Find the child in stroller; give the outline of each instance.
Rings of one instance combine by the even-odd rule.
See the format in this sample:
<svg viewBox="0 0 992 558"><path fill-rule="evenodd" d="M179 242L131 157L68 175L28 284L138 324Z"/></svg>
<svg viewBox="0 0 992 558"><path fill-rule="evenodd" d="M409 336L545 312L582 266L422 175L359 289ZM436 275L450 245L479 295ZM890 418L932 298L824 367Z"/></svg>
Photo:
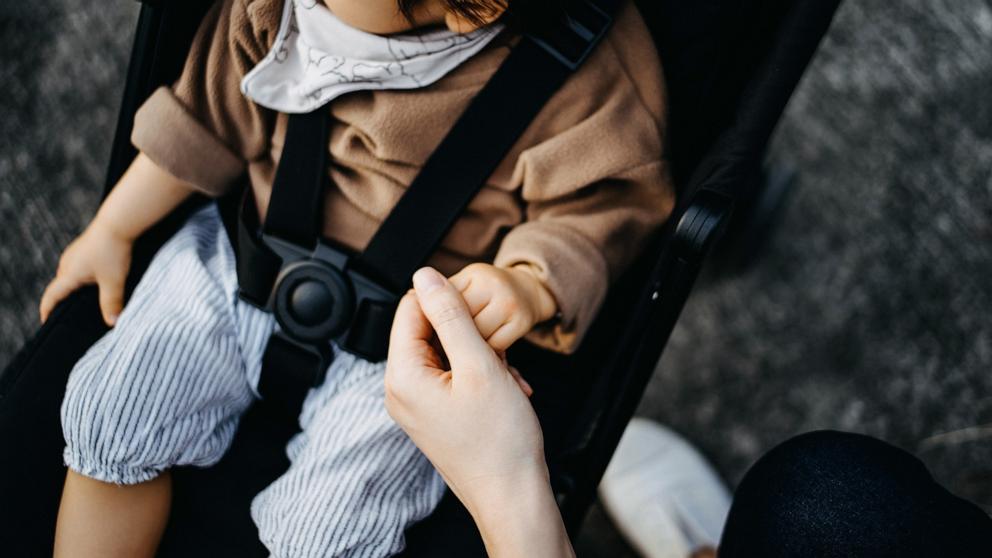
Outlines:
<svg viewBox="0 0 992 558"><path fill-rule="evenodd" d="M538 0L375 0L219 0L204 21L179 81L154 93L137 116L132 139L141 153L81 236L68 247L40 306L43 320L57 302L83 283L97 282L105 321L115 326L74 368L62 408L68 475L58 524L56 554L152 555L167 517L170 467L216 463L229 445L240 415L256 397L263 348L276 325L271 315L238 300L233 250L214 204L200 209L160 251L123 309L123 285L134 239L196 192L215 198L229 191L246 172L260 217L264 216L286 133L287 114L326 110L331 121L331 182L324 199L324 235L351 250L361 250L459 114L505 58L524 26L538 21ZM520 338L566 353L577 345L614 279L671 210L674 196L663 155L663 79L651 38L632 5L626 5L604 44L545 107L448 235L431 262L460 287L481 332L496 351L504 350ZM404 528L431 512L445 489L440 477L387 415L382 404L382 365L339 351L323 384L310 391L299 419L302 430L289 444L290 470L254 499L251 510L263 543L277 556L392 554L402 549Z"/></svg>

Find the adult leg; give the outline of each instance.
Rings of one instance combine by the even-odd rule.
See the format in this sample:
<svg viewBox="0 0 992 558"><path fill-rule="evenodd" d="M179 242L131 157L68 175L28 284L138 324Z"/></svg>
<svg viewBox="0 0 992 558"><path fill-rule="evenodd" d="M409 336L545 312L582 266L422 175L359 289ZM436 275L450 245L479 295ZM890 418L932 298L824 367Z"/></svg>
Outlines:
<svg viewBox="0 0 992 558"><path fill-rule="evenodd" d="M752 467L738 486L719 550L720 558L808 556L829 557L879 557L992 556L992 520L974 505L953 495L936 483L923 464L909 453L868 436L828 431L800 435L771 450Z"/></svg>

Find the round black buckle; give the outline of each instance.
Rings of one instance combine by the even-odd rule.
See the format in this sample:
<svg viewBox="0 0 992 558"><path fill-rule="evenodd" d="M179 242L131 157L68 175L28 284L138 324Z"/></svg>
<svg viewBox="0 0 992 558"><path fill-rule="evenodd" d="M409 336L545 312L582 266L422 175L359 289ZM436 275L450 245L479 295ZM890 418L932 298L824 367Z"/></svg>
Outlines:
<svg viewBox="0 0 992 558"><path fill-rule="evenodd" d="M292 263L283 268L276 280L274 289L273 312L284 332L293 338L306 343L326 342L346 330L354 312L355 300L354 293L350 283L339 270L317 259L304 259Z"/></svg>

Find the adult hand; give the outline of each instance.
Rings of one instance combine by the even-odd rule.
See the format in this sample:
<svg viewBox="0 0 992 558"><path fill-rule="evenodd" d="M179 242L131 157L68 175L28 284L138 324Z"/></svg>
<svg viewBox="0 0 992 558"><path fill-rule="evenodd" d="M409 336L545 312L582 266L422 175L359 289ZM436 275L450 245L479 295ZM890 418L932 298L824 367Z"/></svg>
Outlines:
<svg viewBox="0 0 992 558"><path fill-rule="evenodd" d="M479 486L494 483L511 483L522 474L535 474L547 478L542 433L536 416L527 396L505 361L490 347L477 330L465 302L456 288L434 269L424 269L414 276L415 293L408 294L400 303L393 325L386 376L386 408L434 464L452 489L468 506L474 505Z"/></svg>
<svg viewBox="0 0 992 558"><path fill-rule="evenodd" d="M505 360L481 336L459 291L438 272L426 267L413 276L415 291L402 298L393 324L386 375L386 407L390 414L431 461L476 520L491 555L569 556L572 552L550 488L540 426L530 402Z"/></svg>

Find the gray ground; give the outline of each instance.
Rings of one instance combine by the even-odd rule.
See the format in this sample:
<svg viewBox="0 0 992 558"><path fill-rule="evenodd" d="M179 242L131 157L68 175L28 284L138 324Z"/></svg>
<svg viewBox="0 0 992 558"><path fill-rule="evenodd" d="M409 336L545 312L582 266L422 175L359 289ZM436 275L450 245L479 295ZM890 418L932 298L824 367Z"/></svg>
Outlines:
<svg viewBox="0 0 992 558"><path fill-rule="evenodd" d="M992 2L988 0L906 0L898 3L849 0L794 100L773 144L772 157L801 169L801 183L762 257L746 273L702 282L689 303L640 411L679 430L699 445L732 484L759 454L789 436L809 429L836 428L874 434L915 452L955 491L992 510L992 160ZM0 2L0 266L0 363L6 362L34 329L36 302L61 249L87 222L97 203L136 12L135 3L120 1L99 6L80 0ZM589 557L628 554L598 508L591 515L578 550Z"/></svg>

